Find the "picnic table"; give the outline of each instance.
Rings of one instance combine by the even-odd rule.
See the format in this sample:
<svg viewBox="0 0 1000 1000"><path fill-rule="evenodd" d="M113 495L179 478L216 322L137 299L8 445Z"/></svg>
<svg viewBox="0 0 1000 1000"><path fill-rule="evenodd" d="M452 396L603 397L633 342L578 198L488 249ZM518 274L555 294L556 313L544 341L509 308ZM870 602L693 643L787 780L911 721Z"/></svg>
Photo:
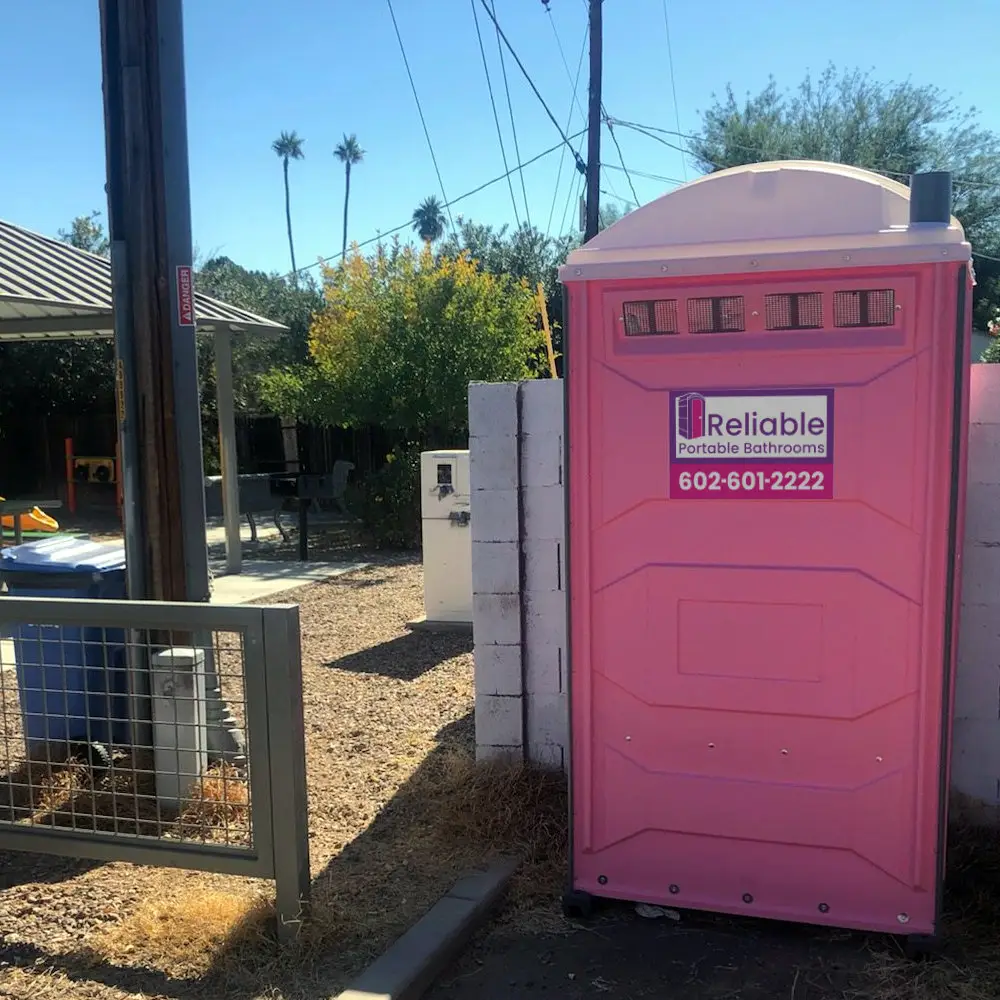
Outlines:
<svg viewBox="0 0 1000 1000"><path fill-rule="evenodd" d="M6 516L12 516L14 520L13 539L15 546L23 543L23 531L20 514L30 514L36 507L40 509L58 509L62 507L62 501L54 499L34 499L32 500L6 500L0 501L0 548L3 544L4 530L2 519Z"/></svg>

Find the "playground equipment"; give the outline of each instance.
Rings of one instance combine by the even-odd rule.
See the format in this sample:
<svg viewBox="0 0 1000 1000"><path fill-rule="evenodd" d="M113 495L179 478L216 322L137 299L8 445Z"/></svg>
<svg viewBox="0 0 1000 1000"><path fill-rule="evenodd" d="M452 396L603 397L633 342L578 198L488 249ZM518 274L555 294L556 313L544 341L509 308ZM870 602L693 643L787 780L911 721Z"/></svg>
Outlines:
<svg viewBox="0 0 1000 1000"><path fill-rule="evenodd" d="M65 441L65 460L67 491L67 506L71 514L75 514L77 509L77 486L84 485L114 486L115 490L115 501L120 515L122 510L123 498L121 478L118 473L119 465L118 455L111 457L80 456L75 454L73 439L68 437Z"/></svg>
<svg viewBox="0 0 1000 1000"><path fill-rule="evenodd" d="M9 512L0 517L0 528L13 531L18 529L22 532L33 532L56 533L59 529L58 522L44 512L33 503L28 511L21 513ZM1 495L0 502L6 506L9 502Z"/></svg>

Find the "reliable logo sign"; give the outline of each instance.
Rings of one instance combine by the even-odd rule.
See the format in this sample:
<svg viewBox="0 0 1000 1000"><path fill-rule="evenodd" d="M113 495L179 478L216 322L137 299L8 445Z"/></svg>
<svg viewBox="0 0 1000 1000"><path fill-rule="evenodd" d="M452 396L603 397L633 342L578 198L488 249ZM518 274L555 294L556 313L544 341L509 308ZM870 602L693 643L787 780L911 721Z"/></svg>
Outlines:
<svg viewBox="0 0 1000 1000"><path fill-rule="evenodd" d="M832 469L817 468L833 464L833 390L789 390L685 391L670 393L671 417L670 456L673 484L689 495L703 495L694 482L717 483L719 495L759 496L779 492L786 494L801 481L814 499L832 496ZM683 489L679 470L690 470L683 482L690 488Z"/></svg>

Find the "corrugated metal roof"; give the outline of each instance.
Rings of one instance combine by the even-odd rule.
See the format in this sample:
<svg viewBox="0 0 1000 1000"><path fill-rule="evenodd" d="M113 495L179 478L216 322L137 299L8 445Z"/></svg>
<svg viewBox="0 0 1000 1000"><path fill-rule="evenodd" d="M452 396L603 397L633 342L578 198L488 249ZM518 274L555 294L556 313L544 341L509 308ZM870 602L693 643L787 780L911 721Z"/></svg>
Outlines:
<svg viewBox="0 0 1000 1000"><path fill-rule="evenodd" d="M28 340L108 336L112 333L112 295L110 260L0 220L0 340ZM287 330L283 325L201 294L195 290L195 314L198 331L209 332L221 327L261 334L275 334Z"/></svg>

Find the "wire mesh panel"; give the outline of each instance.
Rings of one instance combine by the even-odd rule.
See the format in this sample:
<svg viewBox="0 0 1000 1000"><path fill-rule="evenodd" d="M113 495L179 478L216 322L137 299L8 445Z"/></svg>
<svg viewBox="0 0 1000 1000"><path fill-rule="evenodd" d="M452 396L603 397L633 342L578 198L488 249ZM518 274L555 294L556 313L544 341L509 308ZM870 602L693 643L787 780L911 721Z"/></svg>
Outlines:
<svg viewBox="0 0 1000 1000"><path fill-rule="evenodd" d="M253 849L254 843L251 759L247 721L244 633L237 631L214 631L200 639L168 629L152 632L90 626L17 623L8 624L0 648L0 824L55 828L89 834Z"/></svg>
<svg viewBox="0 0 1000 1000"><path fill-rule="evenodd" d="M292 937L301 923L309 895L308 832L299 622L297 606L251 607L17 596L0 596L0 848L182 867L276 879L279 937Z"/></svg>

